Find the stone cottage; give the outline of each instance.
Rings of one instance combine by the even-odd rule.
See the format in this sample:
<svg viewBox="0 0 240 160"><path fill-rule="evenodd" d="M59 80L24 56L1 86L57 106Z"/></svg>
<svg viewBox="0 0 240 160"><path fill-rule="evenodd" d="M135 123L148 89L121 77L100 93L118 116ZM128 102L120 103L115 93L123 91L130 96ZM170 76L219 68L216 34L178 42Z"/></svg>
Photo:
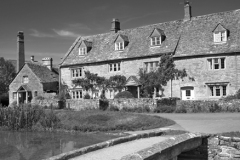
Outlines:
<svg viewBox="0 0 240 160"><path fill-rule="evenodd" d="M178 69L186 69L188 77L181 80L173 80L169 82L161 94L165 97L178 97L184 100L213 99L217 99L235 93L240 87L239 79L240 75L240 66L238 62L240 62L240 10L236 10L194 17L192 17L190 3L185 1L184 10L184 18L179 20L155 24L129 29L120 30L120 23L118 19L113 19L112 23L111 32L88 36L78 37L64 57L60 65L60 83L67 85L71 94L73 99L82 99L84 92L81 86L74 86L72 82L73 79L84 77L84 71L89 71L108 78L113 75L123 75L127 77L129 83L125 85L131 88L131 92L136 93L139 91L138 74L140 68L144 68L148 71L156 70L162 54L170 54L174 55L174 61ZM113 98L115 93L114 89L109 89L106 94L107 98Z"/></svg>
<svg viewBox="0 0 240 160"><path fill-rule="evenodd" d="M24 49L23 32L19 32L18 37L18 57L17 68L18 73L9 86L9 104L10 104L16 100L17 104L22 103L26 103L31 102L32 98L36 97L37 96L45 96L48 94L55 94L55 96L58 92L59 78L58 72L58 69L54 68L52 62L52 58L47 57L42 59L42 63L38 62L35 61L33 56L31 57L31 61L25 63Z"/></svg>

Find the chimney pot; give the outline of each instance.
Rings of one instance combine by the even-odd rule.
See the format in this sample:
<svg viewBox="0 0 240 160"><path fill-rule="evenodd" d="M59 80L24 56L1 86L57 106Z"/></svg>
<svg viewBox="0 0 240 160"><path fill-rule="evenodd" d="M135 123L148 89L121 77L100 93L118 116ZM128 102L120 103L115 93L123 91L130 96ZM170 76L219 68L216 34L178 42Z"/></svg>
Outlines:
<svg viewBox="0 0 240 160"><path fill-rule="evenodd" d="M116 34L120 29L120 23L118 19L114 18L113 18L112 22L112 26L111 31L114 31Z"/></svg>
<svg viewBox="0 0 240 160"><path fill-rule="evenodd" d="M185 1L184 4L184 21L192 20L191 19L192 16L190 3L189 1Z"/></svg>
<svg viewBox="0 0 240 160"><path fill-rule="evenodd" d="M32 55L30 59L31 59L32 62L36 61L34 60L34 56Z"/></svg>

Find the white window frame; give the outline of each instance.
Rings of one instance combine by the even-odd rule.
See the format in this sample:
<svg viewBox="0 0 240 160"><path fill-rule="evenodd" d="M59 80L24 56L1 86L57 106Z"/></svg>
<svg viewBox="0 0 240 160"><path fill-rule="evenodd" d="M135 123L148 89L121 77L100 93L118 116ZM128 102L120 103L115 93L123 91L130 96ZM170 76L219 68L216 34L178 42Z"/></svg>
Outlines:
<svg viewBox="0 0 240 160"><path fill-rule="evenodd" d="M157 46L161 45L161 36L154 36L156 37L151 37L151 46Z"/></svg>
<svg viewBox="0 0 240 160"><path fill-rule="evenodd" d="M28 76L24 75L26 76L23 76L22 81L22 83L26 84L29 83L29 79Z"/></svg>
<svg viewBox="0 0 240 160"><path fill-rule="evenodd" d="M83 90L72 90L71 93L71 98L74 99L83 99Z"/></svg>
<svg viewBox="0 0 240 160"><path fill-rule="evenodd" d="M209 87L208 85L210 92L209 96L212 97L223 97L227 96L227 85L210 85ZM219 94L217 94L218 92L219 90Z"/></svg>
<svg viewBox="0 0 240 160"><path fill-rule="evenodd" d="M72 69L71 70L71 77L74 78L82 78L83 76L83 68L74 68Z"/></svg>
<svg viewBox="0 0 240 160"><path fill-rule="evenodd" d="M107 66L109 66L108 69L109 72L117 72L121 71L121 62L116 62L118 63L111 63Z"/></svg>
<svg viewBox="0 0 240 160"><path fill-rule="evenodd" d="M227 41L227 31L221 31L217 32L214 32L213 35L214 39L214 43L226 43Z"/></svg>
<svg viewBox="0 0 240 160"><path fill-rule="evenodd" d="M152 71L156 71L158 67L159 63L159 61L153 61L149 62L144 62L144 66L147 73L151 72Z"/></svg>
<svg viewBox="0 0 240 160"><path fill-rule="evenodd" d="M125 42L116 42L115 45L115 49L116 51L123 50L124 50L125 46Z"/></svg>
<svg viewBox="0 0 240 160"><path fill-rule="evenodd" d="M218 58L211 58L207 59L208 65L208 69L211 70L224 70L226 67L226 58L225 57L222 57ZM222 62L223 59L223 64ZM218 69L217 67L218 65Z"/></svg>
<svg viewBox="0 0 240 160"><path fill-rule="evenodd" d="M13 92L13 99L17 99L17 92Z"/></svg>
<svg viewBox="0 0 240 160"><path fill-rule="evenodd" d="M79 48L79 55L86 55L87 53L87 47L83 47Z"/></svg>

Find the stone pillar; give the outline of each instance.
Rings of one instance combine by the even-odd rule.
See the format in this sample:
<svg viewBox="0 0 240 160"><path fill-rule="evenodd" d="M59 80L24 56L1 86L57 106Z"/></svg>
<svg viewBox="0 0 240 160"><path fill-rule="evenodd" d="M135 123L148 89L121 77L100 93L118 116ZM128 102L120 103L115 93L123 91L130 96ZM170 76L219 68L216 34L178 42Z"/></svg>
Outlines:
<svg viewBox="0 0 240 160"><path fill-rule="evenodd" d="M28 103L28 92L26 90L26 103Z"/></svg>
<svg viewBox="0 0 240 160"><path fill-rule="evenodd" d="M19 104L19 92L16 92L17 104L18 106Z"/></svg>
<svg viewBox="0 0 240 160"><path fill-rule="evenodd" d="M138 94L138 100L140 97L140 86L137 86Z"/></svg>

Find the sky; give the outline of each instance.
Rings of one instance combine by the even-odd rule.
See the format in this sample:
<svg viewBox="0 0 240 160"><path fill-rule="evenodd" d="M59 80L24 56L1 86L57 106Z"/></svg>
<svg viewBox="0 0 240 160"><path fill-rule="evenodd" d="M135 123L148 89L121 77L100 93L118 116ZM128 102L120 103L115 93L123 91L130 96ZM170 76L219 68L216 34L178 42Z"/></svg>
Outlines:
<svg viewBox="0 0 240 160"><path fill-rule="evenodd" d="M111 22L114 17L120 20L121 30L152 24L175 20L183 19L184 15L184 0L0 0L0 57L4 57L6 59L17 59L17 35L18 31L23 31L25 38L25 59L30 61L30 56L34 54L35 60L40 61L45 57L52 57L54 64L59 64L62 58L79 35L80 36L99 34L109 32L111 28ZM192 16L197 16L226 11L240 9L240 0L189 0L192 7Z"/></svg>

